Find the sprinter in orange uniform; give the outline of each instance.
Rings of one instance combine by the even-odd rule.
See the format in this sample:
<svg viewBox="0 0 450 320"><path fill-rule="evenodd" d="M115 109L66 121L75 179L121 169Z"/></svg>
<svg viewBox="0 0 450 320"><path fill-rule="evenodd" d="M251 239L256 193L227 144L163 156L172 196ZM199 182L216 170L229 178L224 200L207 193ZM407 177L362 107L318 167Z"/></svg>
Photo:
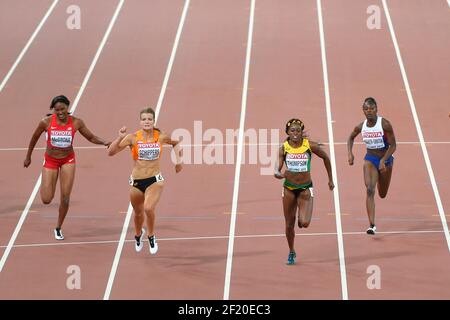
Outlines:
<svg viewBox="0 0 450 320"><path fill-rule="evenodd" d="M176 158L175 172L180 172L182 168L180 150L178 145L179 141L171 139L170 135L164 133L154 127L155 119L155 111L149 107L140 112L140 121L141 129L134 133L130 134L126 134L127 127L122 127L119 131L119 135L117 139L113 141L108 150L108 155L112 156L129 146L134 162L134 166L129 180L130 188L130 200L135 213L134 217L135 229L135 249L138 253L142 250L145 231L143 227L146 217L148 237L149 241L149 250L151 254L156 254L158 250L158 245L156 239L154 230L155 220L155 209L161 195L164 185L164 179L160 171L160 158L163 144L168 144L173 146Z"/></svg>

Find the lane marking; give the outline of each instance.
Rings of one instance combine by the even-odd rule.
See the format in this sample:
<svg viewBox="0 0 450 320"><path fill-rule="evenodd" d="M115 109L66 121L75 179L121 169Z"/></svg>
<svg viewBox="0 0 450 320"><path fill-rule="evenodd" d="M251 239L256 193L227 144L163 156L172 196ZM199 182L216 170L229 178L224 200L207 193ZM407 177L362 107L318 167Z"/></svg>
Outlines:
<svg viewBox="0 0 450 320"><path fill-rule="evenodd" d="M122 230L121 234L113 261L111 271L108 280L104 295L103 300L109 300L109 299L117 270L120 259L121 253L125 242L128 226L131 219L131 214L133 210L131 203L129 203L129 205L128 209Z"/></svg>
<svg viewBox="0 0 450 320"><path fill-rule="evenodd" d="M383 6L387 20L391 36L394 46L402 77L413 117L420 143L426 166L431 183L435 199L442 224L449 252L450 252L450 236L445 214L433 170L423 135L422 130L410 87L403 61L400 51L392 22L386 0L382 0Z"/></svg>
<svg viewBox="0 0 450 320"><path fill-rule="evenodd" d="M0 273L1 273L8 257L23 224L27 216L33 202L39 189L41 182L42 176L42 172L39 176L37 181L25 207L18 222L14 231L7 245L0 261Z"/></svg>
<svg viewBox="0 0 450 320"><path fill-rule="evenodd" d="M14 72L16 68L21 61L23 57L26 53L29 48L36 37L47 20L50 15L57 4L59 0L54 0L54 1L47 11L43 18L29 39L25 46L20 53L16 59L14 63L3 80L0 85L0 93L1 93L9 79Z"/></svg>
<svg viewBox="0 0 450 320"><path fill-rule="evenodd" d="M103 48L119 13L122 7L124 0L120 0L113 17L110 22L110 23L93 60L87 73L83 81L83 83L71 108L70 111L73 115L76 109L81 96L82 95L88 81ZM22 214L10 239L7 247L0 261L0 271L1 273L14 243L29 212L31 206L35 198L41 184L42 172L39 176L32 193Z"/></svg>
<svg viewBox="0 0 450 320"><path fill-rule="evenodd" d="M336 223L337 237L339 257L341 283L342 299L344 300L348 300L348 294L346 272L345 258L341 220L341 213L339 197L338 179L337 175L334 145L334 139L332 121L331 107L328 75L326 54L325 45L325 40L323 22L321 0L317 0L317 7L319 26L320 36L321 52L323 71L324 90L325 96L327 120L328 133L330 145L330 154L333 178L334 178L335 187L333 191L334 195L334 200Z"/></svg>
<svg viewBox="0 0 450 320"><path fill-rule="evenodd" d="M226 211L228 212L223 212L223 214L228 215L232 215L233 213L234 212L230 212ZM237 215L246 214L248 213L244 212L236 212L235 214Z"/></svg>
<svg viewBox="0 0 450 320"><path fill-rule="evenodd" d="M251 52L252 46L253 28L254 22L255 0L251 0L249 24L247 44L244 76L242 97L241 104L241 110L239 132L237 151L236 165L235 169L234 186L229 233L225 278L224 283L224 291L223 300L229 300L233 255L235 231L237 212L239 192L239 185L241 164L242 160L244 137L245 118L246 114L247 98Z"/></svg>
<svg viewBox="0 0 450 320"><path fill-rule="evenodd" d="M59 246L82 245L120 244L120 240L98 240L100 241L60 242L44 243L22 244L12 246L15 248L29 248L36 247ZM203 240L225 240L230 237L226 235L221 236L208 236L186 237L158 238L158 241L180 241ZM405 230L403 231L393 231L377 232L375 236L380 234L391 235L405 235L428 234L439 234L444 232L441 230L419 230L411 231ZM235 238L250 239L254 239L272 237L285 237L285 234L257 234L253 235L236 235ZM338 233L328 232L318 232L316 233L299 233L295 236L304 236L308 237L321 236L336 236ZM369 237L364 230L361 232L343 232L344 235L361 235ZM124 240L124 242L133 243L135 240ZM0 246L1 250L7 246Z"/></svg>
<svg viewBox="0 0 450 320"><path fill-rule="evenodd" d="M172 50L171 54L164 78L163 83L158 100L155 112L155 125L156 125L159 114L165 94L167 87L176 53L185 21L190 2L190 0L186 0L184 6L178 27ZM112 288L119 263L128 228L131 217L133 210L131 203L130 202L122 230L119 244L117 248L111 271L109 277L106 289L104 295L103 300L109 300L111 294Z"/></svg>
<svg viewBox="0 0 450 320"><path fill-rule="evenodd" d="M182 31L185 21L190 2L190 0L186 0L183 10L179 25L174 42L174 43L167 68L163 83L157 103L155 114L155 124L156 124L160 111L165 95L165 94L172 69L179 43L181 36Z"/></svg>

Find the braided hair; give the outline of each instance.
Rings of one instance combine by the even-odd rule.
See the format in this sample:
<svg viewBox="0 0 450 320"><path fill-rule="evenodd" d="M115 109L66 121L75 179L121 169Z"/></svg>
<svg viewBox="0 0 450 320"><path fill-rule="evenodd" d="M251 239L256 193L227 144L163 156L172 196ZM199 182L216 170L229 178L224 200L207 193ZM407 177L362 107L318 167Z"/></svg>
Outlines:
<svg viewBox="0 0 450 320"><path fill-rule="evenodd" d="M287 135L288 133L288 131L290 127L294 124L299 124L301 128L302 132L304 129L304 124L301 120L296 118L293 118L289 120L286 124L286 128L285 131Z"/></svg>
<svg viewBox="0 0 450 320"><path fill-rule="evenodd" d="M285 132L289 135L288 130L289 132L289 128L294 124L296 124L300 125L302 132L302 137L307 137L307 134L305 134L304 129L304 124L301 120L296 118L291 118L286 124ZM289 141L290 137L288 136L286 139L286 141Z"/></svg>

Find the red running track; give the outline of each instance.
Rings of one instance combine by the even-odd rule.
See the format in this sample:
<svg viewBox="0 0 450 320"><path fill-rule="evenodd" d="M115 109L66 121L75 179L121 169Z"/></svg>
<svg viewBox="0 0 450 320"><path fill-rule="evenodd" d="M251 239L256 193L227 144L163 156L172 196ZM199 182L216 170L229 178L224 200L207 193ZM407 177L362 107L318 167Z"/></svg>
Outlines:
<svg viewBox="0 0 450 320"><path fill-rule="evenodd" d="M342 299L342 292L347 290L349 299L447 299L449 252L409 103L381 1L381 30L368 30L366 8L375 3L324 0L322 4L340 204L344 245L347 288L342 288L333 193L327 189L325 170L320 160L314 159L315 210L310 228L297 231L298 265L286 267L287 248L282 215L280 181L259 171L267 164L249 164L248 151L241 167L229 299ZM144 105L156 106L160 93L164 94L157 126L165 130L187 129L193 135L195 121L202 121L202 129L239 129L251 1L191 0L166 91L162 87L185 1L141 0L124 3L75 111L95 134L112 140L123 124L131 131L138 129L138 112ZM103 148L77 148L77 174L70 209L64 228L66 239L63 243L53 241L52 230L56 219L59 194L51 206L43 206L37 196L0 274L0 299L103 299L128 206L128 177L132 164L128 153L110 159ZM156 256L134 252L132 239L134 231L130 224L110 294L111 299L223 299L233 194L236 185L234 164L186 164L181 174L175 174L168 149L164 149L162 168L167 184L158 207L157 228L160 250ZM31 168L21 168L29 138L53 96L64 93L74 101L119 1L77 1L82 11L82 30L66 29L68 0L59 2L0 94L3 116L0 121L0 153L3 165L0 195L0 240L3 254L39 176L43 151L35 149ZM244 129L279 129L281 142L286 119L302 117L312 140L329 143L316 1L292 1L256 0ZM449 63L448 12L446 1L436 2L388 0L388 4L444 210L449 211L449 175L446 165L449 131L446 92L450 78L442 68ZM370 238L363 232L367 226L362 173L363 146L355 145L356 165L347 166L345 141L353 127L363 120L360 104L369 94L379 100L379 112L393 123L398 143L393 179L387 200L376 199L379 234ZM52 1L35 2L32 10L19 1L12 5L2 2L1 19L1 33L2 52L0 58L0 80L5 76ZM81 268L81 290L67 290L67 268L73 264ZM381 290L367 289L367 268L374 265L381 268ZM77 134L76 147L93 147ZM12 18L21 11L24 22L17 26ZM210 143L201 139L190 143Z"/></svg>

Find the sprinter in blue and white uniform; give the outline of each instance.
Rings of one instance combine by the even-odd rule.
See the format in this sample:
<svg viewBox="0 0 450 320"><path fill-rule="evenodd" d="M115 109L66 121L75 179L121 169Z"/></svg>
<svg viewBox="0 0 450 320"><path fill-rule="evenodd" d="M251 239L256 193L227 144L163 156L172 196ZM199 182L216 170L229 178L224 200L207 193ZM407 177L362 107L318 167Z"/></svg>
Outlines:
<svg viewBox="0 0 450 320"><path fill-rule="evenodd" d="M381 198L385 198L389 188L393 167L394 157L392 156L396 149L396 141L393 129L391 124L388 120L377 115L377 104L374 98L370 97L365 99L362 108L367 119L354 128L347 141L348 153L348 161L351 166L354 162L354 156L352 150L355 138L360 132L367 149L366 155L364 159L364 179L367 191L366 204L370 227L366 230L367 234L376 234L375 217L375 203L374 199L376 185L378 189L378 193Z"/></svg>

